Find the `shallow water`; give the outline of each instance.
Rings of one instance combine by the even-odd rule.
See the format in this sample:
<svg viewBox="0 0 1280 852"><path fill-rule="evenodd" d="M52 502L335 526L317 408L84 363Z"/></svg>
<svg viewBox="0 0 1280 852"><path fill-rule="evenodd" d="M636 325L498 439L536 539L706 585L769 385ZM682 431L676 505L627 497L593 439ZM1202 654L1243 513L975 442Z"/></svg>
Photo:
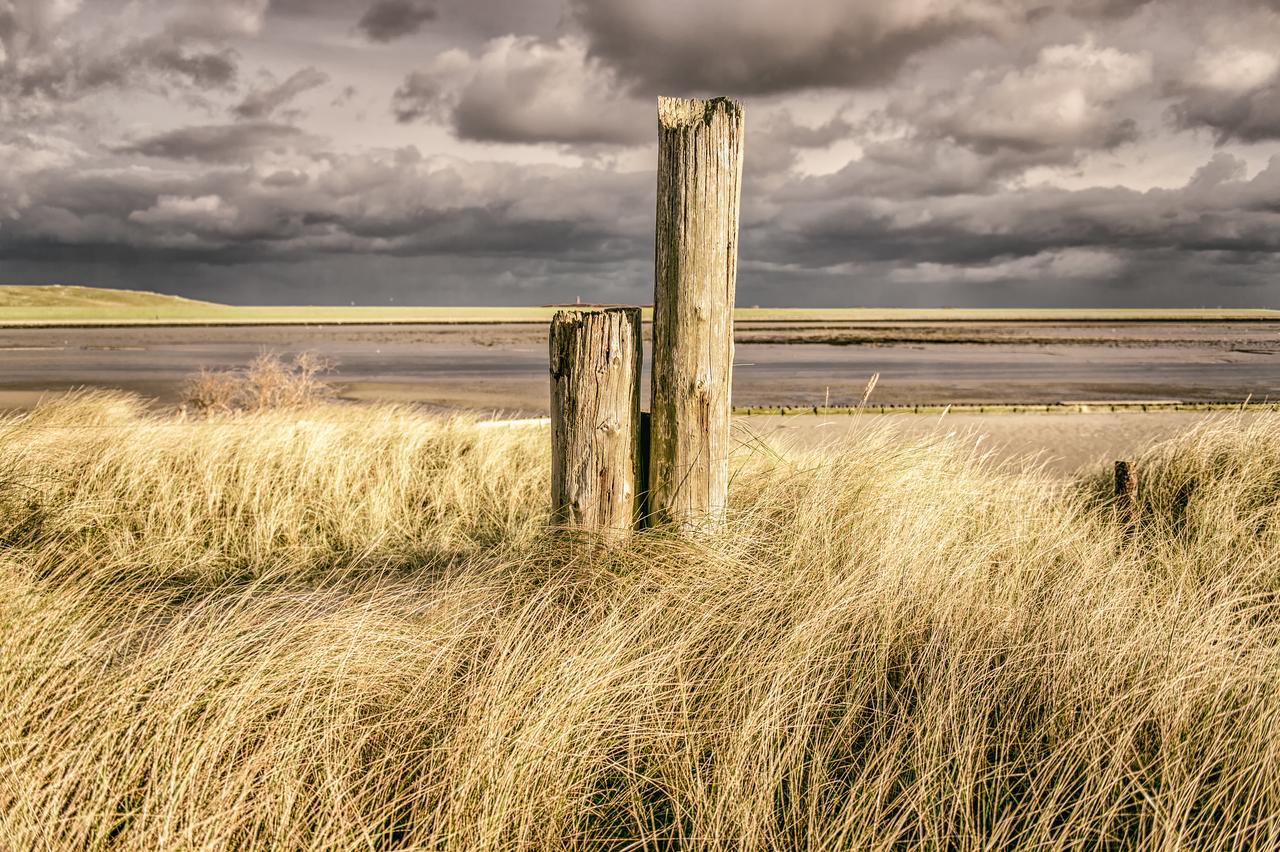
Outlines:
<svg viewBox="0 0 1280 852"><path fill-rule="evenodd" d="M547 410L547 354L537 329L509 327L451 328L367 326L338 328L256 328L0 329L0 407L26 407L42 392L84 385L128 389L171 403L179 399L183 380L201 368L239 367L267 348L286 355L305 350L318 351L338 364L334 377L348 399L410 401L446 408L460 407L534 413ZM1235 349L1227 342L1210 339L1201 344L1100 345L970 344L852 345L738 343L736 350L733 399L736 405L836 405L857 402L871 374L881 374L872 401L888 404L983 402L1053 403L1065 400L1176 399L1191 401L1239 401L1250 395L1256 400L1280 398L1280 352L1270 349Z"/></svg>

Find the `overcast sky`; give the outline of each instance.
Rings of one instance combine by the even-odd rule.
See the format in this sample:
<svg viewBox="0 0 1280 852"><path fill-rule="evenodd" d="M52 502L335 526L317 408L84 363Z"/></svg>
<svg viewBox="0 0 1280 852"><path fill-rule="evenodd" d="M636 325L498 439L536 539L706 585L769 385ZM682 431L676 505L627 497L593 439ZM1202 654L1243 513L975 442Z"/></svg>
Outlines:
<svg viewBox="0 0 1280 852"><path fill-rule="evenodd" d="M774 305L1280 305L1280 0L310 0L0 0L0 281L136 287L240 303L481 304L651 300L657 95L731 95L745 101L748 126L738 303Z"/></svg>

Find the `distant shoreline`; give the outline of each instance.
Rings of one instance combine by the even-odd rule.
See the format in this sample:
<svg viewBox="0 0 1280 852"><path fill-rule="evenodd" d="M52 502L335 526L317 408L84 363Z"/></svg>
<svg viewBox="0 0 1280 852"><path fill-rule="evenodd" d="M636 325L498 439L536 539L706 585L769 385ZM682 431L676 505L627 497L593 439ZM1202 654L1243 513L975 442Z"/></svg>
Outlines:
<svg viewBox="0 0 1280 852"><path fill-rule="evenodd" d="M577 308L588 311L612 306L574 303L514 307L390 305L267 306L227 305L144 291L57 285L0 285L0 328L279 327L453 325L474 326L547 324L557 311ZM870 326L932 324L1033 324L1250 323L1280 322L1280 310L1265 308L928 308L894 307L788 308L739 305L734 314L738 323L814 324L864 324ZM650 323L653 313L652 305L642 305L642 318Z"/></svg>
<svg viewBox="0 0 1280 852"><path fill-rule="evenodd" d="M1280 323L1280 311L1235 312L1231 311L1211 312L1188 309L1188 313L1148 312L1139 315L1109 314L1086 310L1063 309L1059 312L1019 315L997 308L985 317L967 309L950 316L933 310L916 315L851 317L844 311L777 309L742 309L735 314L735 322L746 324L770 323L814 328L826 323L837 329L862 326L881 327L947 324L978 326L996 324L1051 325L1068 323L1078 326L1217 323L1246 324ZM418 316L398 318L381 316L198 318L147 318L115 317L99 319L72 317L65 318L7 317L5 309L0 308L0 328L20 329L95 328L178 328L376 326L464 326L545 325L551 316ZM652 317L646 314L641 322L651 325Z"/></svg>

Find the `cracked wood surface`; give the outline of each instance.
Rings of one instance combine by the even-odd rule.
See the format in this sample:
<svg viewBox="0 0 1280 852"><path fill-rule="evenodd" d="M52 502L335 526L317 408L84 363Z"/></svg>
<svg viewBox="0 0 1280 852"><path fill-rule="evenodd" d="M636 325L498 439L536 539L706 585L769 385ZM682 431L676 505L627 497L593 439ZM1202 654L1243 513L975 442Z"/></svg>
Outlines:
<svg viewBox="0 0 1280 852"><path fill-rule="evenodd" d="M599 310L564 310L553 315L549 339L551 386L553 527L591 532L610 542L623 540L638 522L639 420L641 357L640 308L614 308Z"/></svg>

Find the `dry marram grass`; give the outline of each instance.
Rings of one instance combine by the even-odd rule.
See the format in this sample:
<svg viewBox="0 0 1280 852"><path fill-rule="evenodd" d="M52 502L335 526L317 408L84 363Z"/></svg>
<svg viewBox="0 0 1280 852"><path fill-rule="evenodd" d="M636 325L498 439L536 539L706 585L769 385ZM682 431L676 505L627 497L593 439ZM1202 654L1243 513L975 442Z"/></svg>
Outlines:
<svg viewBox="0 0 1280 852"><path fill-rule="evenodd" d="M735 459L727 530L718 538L674 539L652 530L607 553L546 536L548 437L542 429L493 430L395 408L325 407L179 420L150 416L132 397L85 393L0 423L0 830L5 848L122 849L283 847L288 849L677 847L719 849L1276 848L1280 834L1280 419L1226 420L1145 454L1135 530L1122 532L1108 503L1109 470L1068 486L1001 470L946 438L899 445L870 427L825 459L742 451Z"/></svg>

